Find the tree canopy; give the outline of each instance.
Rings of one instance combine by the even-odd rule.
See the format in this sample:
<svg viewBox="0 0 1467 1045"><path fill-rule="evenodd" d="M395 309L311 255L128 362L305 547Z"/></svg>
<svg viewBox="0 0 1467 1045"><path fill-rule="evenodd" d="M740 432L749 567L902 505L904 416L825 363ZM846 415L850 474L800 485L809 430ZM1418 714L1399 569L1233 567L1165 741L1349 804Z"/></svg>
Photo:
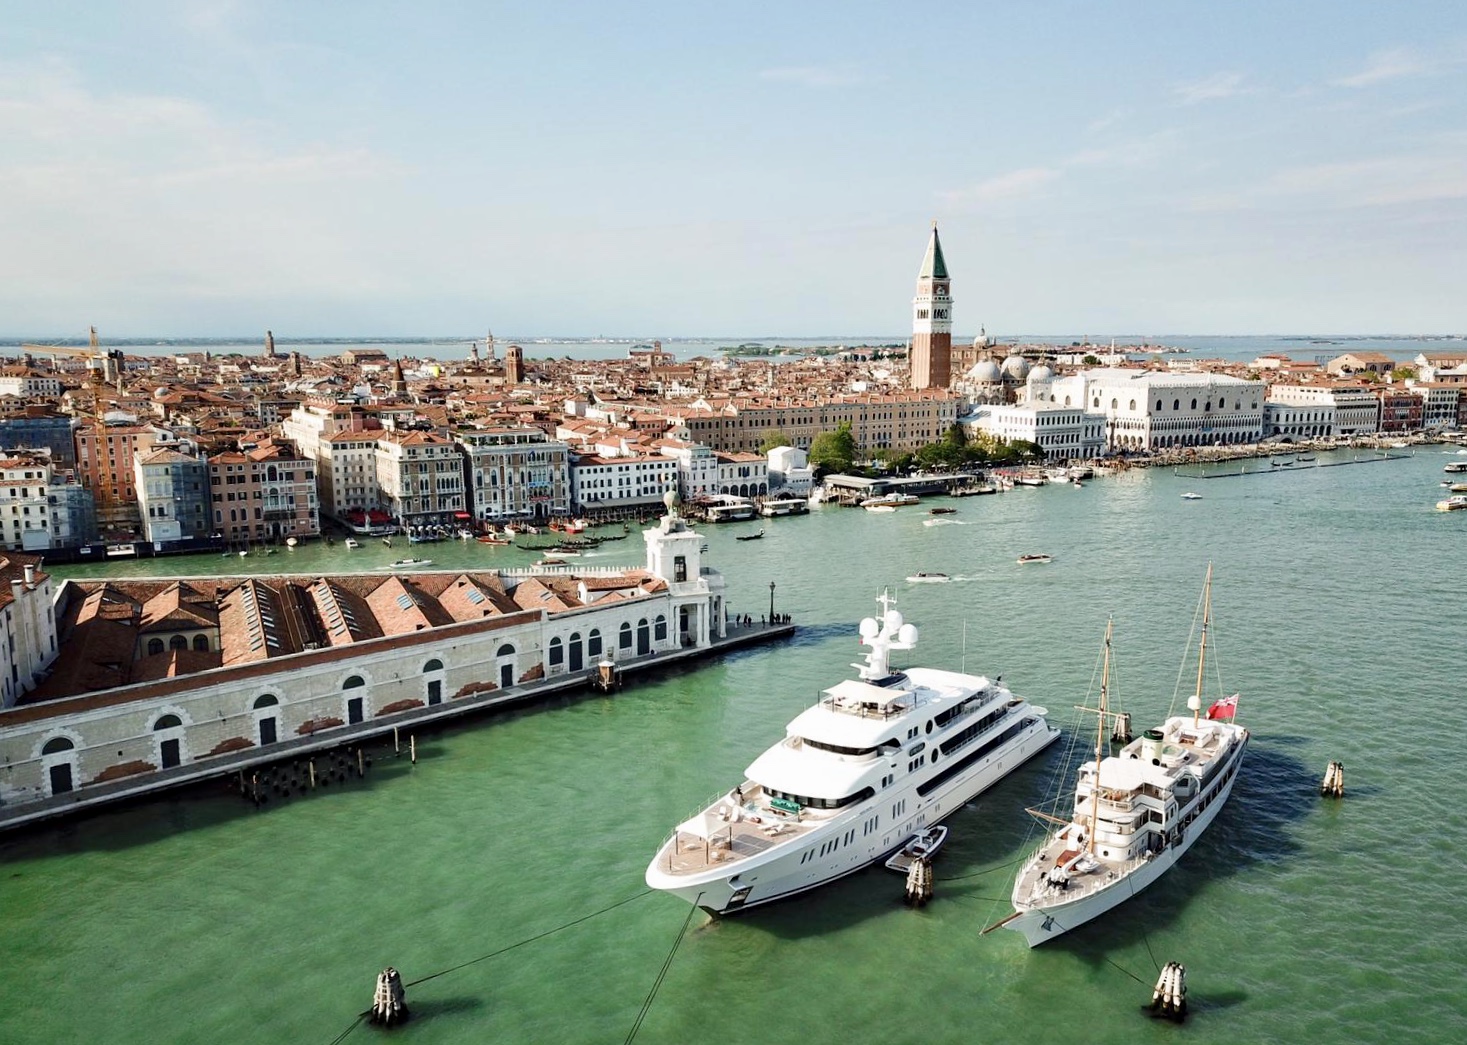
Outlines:
<svg viewBox="0 0 1467 1045"><path fill-rule="evenodd" d="M830 472L844 472L849 471L855 460L857 449L850 422L842 422L834 431L823 432L814 439L808 452L808 459L811 466Z"/></svg>

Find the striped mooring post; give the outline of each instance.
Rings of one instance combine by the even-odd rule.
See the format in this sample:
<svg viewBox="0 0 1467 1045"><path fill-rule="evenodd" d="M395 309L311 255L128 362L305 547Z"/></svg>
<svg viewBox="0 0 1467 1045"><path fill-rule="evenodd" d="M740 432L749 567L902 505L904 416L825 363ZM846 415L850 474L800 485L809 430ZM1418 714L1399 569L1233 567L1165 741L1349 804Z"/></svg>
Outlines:
<svg viewBox="0 0 1467 1045"><path fill-rule="evenodd" d="M371 1023L388 1026L405 1021L409 1015L405 1000L405 990L399 973L395 968L389 967L378 974L370 1015Z"/></svg>
<svg viewBox="0 0 1467 1045"><path fill-rule="evenodd" d="M1186 1018L1186 971L1184 966L1177 962L1168 962L1161 972L1153 992L1150 1007L1153 1013L1173 1019L1179 1022Z"/></svg>

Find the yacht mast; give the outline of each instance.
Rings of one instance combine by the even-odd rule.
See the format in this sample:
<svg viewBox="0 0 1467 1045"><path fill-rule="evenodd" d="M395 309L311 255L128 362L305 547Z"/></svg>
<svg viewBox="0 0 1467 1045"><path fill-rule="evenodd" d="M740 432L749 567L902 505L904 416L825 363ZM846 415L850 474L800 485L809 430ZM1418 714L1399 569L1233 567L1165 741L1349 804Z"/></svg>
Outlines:
<svg viewBox="0 0 1467 1045"><path fill-rule="evenodd" d="M1113 618L1108 618L1104 642L1103 668L1100 689L1100 705L1097 720L1096 742L1094 752L1095 775L1092 793L1092 809L1091 826L1087 836L1087 850L1093 857L1095 838L1098 828L1098 812L1100 800L1101 766L1108 709L1108 681L1110 666L1111 640L1113 624Z"/></svg>
<svg viewBox="0 0 1467 1045"><path fill-rule="evenodd" d="M1194 698L1188 702L1194 714L1194 729L1199 725L1202 691L1204 683L1205 654L1208 628L1210 621L1210 588L1213 564L1209 562L1204 586L1203 601L1204 601L1196 683Z"/></svg>

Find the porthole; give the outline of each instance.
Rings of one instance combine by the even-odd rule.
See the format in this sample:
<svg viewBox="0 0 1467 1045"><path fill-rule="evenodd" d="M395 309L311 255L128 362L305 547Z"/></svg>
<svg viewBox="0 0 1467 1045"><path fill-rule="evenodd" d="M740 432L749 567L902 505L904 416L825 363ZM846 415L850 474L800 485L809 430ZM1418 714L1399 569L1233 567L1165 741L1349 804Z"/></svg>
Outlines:
<svg viewBox="0 0 1467 1045"><path fill-rule="evenodd" d="M932 720L928 720L926 723L925 729L928 734L930 734L934 728Z"/></svg>

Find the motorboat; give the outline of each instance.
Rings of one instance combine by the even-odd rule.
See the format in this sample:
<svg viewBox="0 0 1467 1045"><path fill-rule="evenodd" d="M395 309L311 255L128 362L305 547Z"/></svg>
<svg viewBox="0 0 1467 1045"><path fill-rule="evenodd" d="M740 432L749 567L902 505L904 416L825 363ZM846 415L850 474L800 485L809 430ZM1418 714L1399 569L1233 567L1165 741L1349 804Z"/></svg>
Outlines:
<svg viewBox="0 0 1467 1045"><path fill-rule="evenodd" d="M919 572L906 578L909 583L937 583L946 582L950 580L949 576L944 573L936 572Z"/></svg>
<svg viewBox="0 0 1467 1045"><path fill-rule="evenodd" d="M1064 817L1034 810L1039 819L1060 825L1021 868L1012 891L1013 914L995 925L1021 932L1032 948L1107 912L1149 885L1179 860L1215 819L1231 792L1251 734L1235 722L1239 695L1218 698L1203 714L1202 697L1210 615L1211 565L1203 592L1195 692L1187 699L1188 716L1172 716L1134 740L1129 735L1129 718L1110 711L1111 622L1106 627L1098 708L1080 708L1097 716L1093 759L1079 767L1073 804ZM1117 755L1107 754L1111 743L1121 746ZM1113 721L1110 741L1105 733Z"/></svg>
<svg viewBox="0 0 1467 1045"><path fill-rule="evenodd" d="M893 513L897 510L895 506L888 504L863 504L862 506L866 511L874 513Z"/></svg>
<svg viewBox="0 0 1467 1045"><path fill-rule="evenodd" d="M951 507L933 507L928 510L929 514L934 515L942 515L955 514L957 510Z"/></svg>
<svg viewBox="0 0 1467 1045"><path fill-rule="evenodd" d="M1443 500L1437 502L1435 507L1439 511L1446 512L1467 509L1467 494L1462 495L1455 495Z"/></svg>
<svg viewBox="0 0 1467 1045"><path fill-rule="evenodd" d="M1444 472L1449 474L1462 473L1467 473L1467 461L1462 462L1451 462L1444 466Z"/></svg>
<svg viewBox="0 0 1467 1045"><path fill-rule="evenodd" d="M1033 564L1048 563L1052 562L1053 557L1047 554L1027 554L1019 556L1016 561L1020 564Z"/></svg>
<svg viewBox="0 0 1467 1045"><path fill-rule="evenodd" d="M917 646L918 628L905 622L887 593L881 594L881 618L866 618L859 626L860 643L870 648L856 678L837 682L787 725L785 735L750 764L741 782L675 828L646 868L645 882L714 914L727 914L800 894L885 860L918 833L936 825L1050 745L1061 734L1046 721L1046 711L1013 694L999 680L936 668L892 668L890 654Z"/></svg>
<svg viewBox="0 0 1467 1045"><path fill-rule="evenodd" d="M394 561L390 566L394 569L417 568L423 568L433 565L433 560L414 557L409 557Z"/></svg>
<svg viewBox="0 0 1467 1045"><path fill-rule="evenodd" d="M511 541L507 538L499 537L485 534L487 535L479 535L476 539L478 543L501 546L510 545Z"/></svg>
<svg viewBox="0 0 1467 1045"><path fill-rule="evenodd" d="M913 863L920 859L930 860L944 844L949 834L949 827L943 823L914 834L904 846L886 860L884 865L887 869L906 874Z"/></svg>
<svg viewBox="0 0 1467 1045"><path fill-rule="evenodd" d="M894 508L919 504L920 498L911 494L893 492L865 499L860 502L860 506L869 510L881 507L889 507Z"/></svg>
<svg viewBox="0 0 1467 1045"><path fill-rule="evenodd" d="M291 536L286 539L285 543L288 548L295 548L299 543L297 537Z"/></svg>
<svg viewBox="0 0 1467 1045"><path fill-rule="evenodd" d="M761 539L765 536L765 531L761 528L759 531L749 534L738 535L734 538L738 541L751 541Z"/></svg>
<svg viewBox="0 0 1467 1045"><path fill-rule="evenodd" d="M1195 492L1188 491L1181 494L1181 498L1185 500L1197 500L1202 499L1202 495Z"/></svg>

